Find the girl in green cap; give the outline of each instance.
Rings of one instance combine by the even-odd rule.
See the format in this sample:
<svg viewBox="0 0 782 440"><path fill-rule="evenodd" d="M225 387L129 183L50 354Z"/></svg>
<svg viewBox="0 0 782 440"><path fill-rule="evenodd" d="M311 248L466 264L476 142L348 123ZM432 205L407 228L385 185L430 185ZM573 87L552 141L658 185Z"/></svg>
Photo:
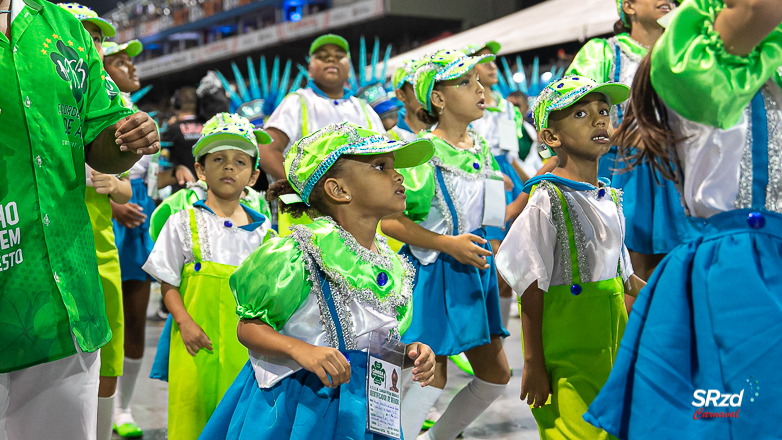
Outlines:
<svg viewBox="0 0 782 440"><path fill-rule="evenodd" d="M261 130L255 130L248 120L237 115L221 113L206 122L201 138L194 147L197 174L207 185L207 199L174 214L167 220L143 269L161 283L161 292L174 322L171 329L169 372L168 436L172 439L196 439L222 397L247 360L247 352L236 337L235 303L228 284L228 277L264 240L270 229L270 222L265 216L239 203L245 188L254 184L260 173L257 166L257 143L269 143L269 136Z"/></svg>
<svg viewBox="0 0 782 440"><path fill-rule="evenodd" d="M703 236L674 248L662 262L636 302L612 372L584 418L622 439L687 438L771 439L780 437L780 425L774 415L782 414L782 384L779 379L782 351L778 331L782 316L782 165L779 154L782 143L782 11L777 0L686 0L667 19L666 31L638 68L629 112L614 136L622 157L633 165L645 161L677 185L690 220L704 223Z"/></svg>
<svg viewBox="0 0 782 440"><path fill-rule="evenodd" d="M627 245L630 250L636 272L642 279L648 279L663 256L683 241L696 234L696 230L686 218L679 197L673 184L666 181L647 164L642 164L629 171L621 171L628 165L617 160L615 146L601 159L600 176L611 179L612 186L624 190L624 210L627 220ZM615 26L615 36L608 39L596 38L586 43L567 70L566 75L586 76L600 83L612 81L631 86L639 63L663 32L663 28L656 21L675 8L674 0L616 0L620 19ZM613 106L611 113L612 123L616 127L621 123L626 111L627 102ZM628 298L628 304L632 305L632 298Z"/></svg>
<svg viewBox="0 0 782 440"><path fill-rule="evenodd" d="M403 426L406 439L417 437L427 414L441 393L447 381L446 357L465 352L476 376L452 401L442 416L429 432L431 438L453 440L504 391L511 374L500 339L509 335L501 321L496 269L484 226L504 226L506 212L503 177L489 146L480 135L468 128L470 123L482 117L485 108L484 89L479 83L475 65L493 60L494 56L467 57L463 52L443 50L421 60L413 75L414 90L421 105L416 117L427 124L436 125L434 131L421 135L435 144L435 157L428 163L409 170L403 170L408 197L406 211L382 220L383 232L407 244L401 252L411 258L417 270L412 323L403 336L404 341L420 340L430 345L437 355L437 373L432 387L411 389L403 402Z"/></svg>
<svg viewBox="0 0 782 440"><path fill-rule="evenodd" d="M415 272L406 258L393 252L382 235L376 233L380 219L404 211L407 198L401 176L394 168L412 167L428 161L432 155L432 143L424 138L408 142L390 141L384 136L349 123L330 125L298 141L288 153L284 165L287 176L269 187L269 199L278 199L282 210L298 217L307 212L314 222L306 225L294 225L289 236L270 239L251 255L229 279L237 304L239 340L249 349L250 358L202 433L202 440L354 439L371 440L399 438L399 391L389 390L393 383L392 366L383 367L376 361L368 369L368 356L381 354L370 348L376 337L394 344L396 354L387 351L383 359L394 362L394 371L403 366L411 367L416 389L430 384L434 374L434 355L429 347L416 341L405 346L397 337L410 324L410 299ZM368 430L368 422L378 416L374 405L368 407L367 382L382 386L396 402L396 410L380 410L380 417L389 420L384 435Z"/></svg>

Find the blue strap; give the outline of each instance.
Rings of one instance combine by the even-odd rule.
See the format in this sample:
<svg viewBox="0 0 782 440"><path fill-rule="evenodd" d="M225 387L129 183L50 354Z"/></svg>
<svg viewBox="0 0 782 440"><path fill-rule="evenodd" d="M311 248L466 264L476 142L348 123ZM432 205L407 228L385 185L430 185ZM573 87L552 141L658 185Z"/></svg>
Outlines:
<svg viewBox="0 0 782 440"><path fill-rule="evenodd" d="M554 183L566 186L578 191L594 190L596 187L588 183L575 181L558 176L551 173L545 173L545 174L534 176L526 181L522 189L523 192L528 193L532 190L532 187L544 181L550 181Z"/></svg>
<svg viewBox="0 0 782 440"><path fill-rule="evenodd" d="M615 61L614 82L618 84L620 79L621 65L621 54L618 42L614 45L615 53ZM616 106L618 114L618 121L621 123L623 120L623 113L621 107L617 104Z"/></svg>
<svg viewBox="0 0 782 440"><path fill-rule="evenodd" d="M455 236L458 235L458 218L457 213L455 207L446 187L441 169L437 166L435 166L436 178L444 197L444 199L447 205L453 220L453 230L452 234Z"/></svg>
<svg viewBox="0 0 782 440"><path fill-rule="evenodd" d="M323 296L326 301L329 311L337 333L338 341L338 348L341 352L345 352L346 348L343 330L339 321L333 297L331 293L330 284L326 278L324 272L319 269L319 275L322 293Z"/></svg>
<svg viewBox="0 0 782 440"><path fill-rule="evenodd" d="M765 209L766 189L768 185L768 128L767 115L762 94L759 90L751 102L752 138L752 209Z"/></svg>

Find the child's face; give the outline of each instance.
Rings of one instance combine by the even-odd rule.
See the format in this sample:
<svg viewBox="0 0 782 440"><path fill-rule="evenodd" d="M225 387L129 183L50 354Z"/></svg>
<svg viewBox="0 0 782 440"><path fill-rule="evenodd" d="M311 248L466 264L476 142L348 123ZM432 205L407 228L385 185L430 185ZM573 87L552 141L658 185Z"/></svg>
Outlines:
<svg viewBox="0 0 782 440"><path fill-rule="evenodd" d="M407 114L414 116L417 111L421 106L416 97L415 96L415 92L413 86L409 82L405 82L403 86L395 91L396 96L400 101L404 103Z"/></svg>
<svg viewBox="0 0 782 440"><path fill-rule="evenodd" d="M442 88L436 89L432 92L432 106L439 108L445 107L444 112L460 120L474 121L483 117L485 106L484 88L478 80L478 73L475 68L464 75L453 80L445 81Z"/></svg>
<svg viewBox="0 0 782 440"><path fill-rule="evenodd" d="M489 88L498 83L498 69L495 61L494 61L477 64L475 68L477 72L481 83L485 88ZM492 54L491 49L485 48L475 54L475 56L488 55Z"/></svg>
<svg viewBox="0 0 782 440"><path fill-rule="evenodd" d="M317 49L311 56L308 71L311 78L318 84L324 84L331 87L335 87L344 84L349 75L349 59L348 55L343 49L336 45L331 44L327 44Z"/></svg>
<svg viewBox="0 0 782 440"><path fill-rule="evenodd" d="M137 75L135 66L129 56L124 51L105 58L104 67L111 78L122 92L131 93L137 91L140 87L139 79Z"/></svg>
<svg viewBox="0 0 782 440"><path fill-rule="evenodd" d="M631 20L640 24L644 27L651 26L651 27L658 26L657 21L675 8L673 2L669 0L636 0L628 1L623 2L623 9L626 15L632 17Z"/></svg>
<svg viewBox="0 0 782 440"><path fill-rule="evenodd" d="M357 215L364 213L369 217L381 218L404 211L406 207L406 199L405 190L402 184L403 178L394 168L394 157L393 152L375 155L346 156L347 161L340 176L341 184L351 195L350 205L358 210Z"/></svg>
<svg viewBox="0 0 782 440"><path fill-rule="evenodd" d="M82 22L84 27L88 32L92 40L94 46L100 57L101 61L103 61L103 51L102 44L103 38L101 30L98 26L93 23L89 22Z"/></svg>
<svg viewBox="0 0 782 440"><path fill-rule="evenodd" d="M569 156L578 157L589 160L595 160L607 152L610 147L610 138L613 133L613 128L609 118L610 107L606 100L605 96L599 93L591 93L569 107L562 110L552 112L549 116L548 128L542 130L541 137L548 146L553 148L558 152L562 150Z"/></svg>
<svg viewBox="0 0 782 440"><path fill-rule="evenodd" d="M255 183L260 171L254 168L254 158L240 150L225 150L207 154L203 165L196 163L196 169L199 179L205 181L210 191L223 200L238 200L246 186L251 186Z"/></svg>

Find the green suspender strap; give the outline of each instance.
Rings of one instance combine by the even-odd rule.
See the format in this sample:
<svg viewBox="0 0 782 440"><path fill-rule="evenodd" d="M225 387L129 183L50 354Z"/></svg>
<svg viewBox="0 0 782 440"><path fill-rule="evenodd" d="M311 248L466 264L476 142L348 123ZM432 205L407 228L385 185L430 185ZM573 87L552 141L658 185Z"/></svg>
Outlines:
<svg viewBox="0 0 782 440"><path fill-rule="evenodd" d="M302 128L301 127L302 134L302 138L309 134L308 127L308 114L306 104L303 95L296 93L299 95L301 106Z"/></svg>
<svg viewBox="0 0 782 440"><path fill-rule="evenodd" d="M192 237L192 248L194 259L196 263L200 263L202 260L202 256L200 246L200 242L199 238L197 225L194 208L189 208L189 220Z"/></svg>
<svg viewBox="0 0 782 440"><path fill-rule="evenodd" d="M619 200L617 196L615 188L611 188L611 195L614 202L617 208L618 219L620 228L621 228L621 222L622 212ZM617 276L621 276L621 268L622 260L624 253L624 232L622 229L622 248L620 250L617 267Z"/></svg>

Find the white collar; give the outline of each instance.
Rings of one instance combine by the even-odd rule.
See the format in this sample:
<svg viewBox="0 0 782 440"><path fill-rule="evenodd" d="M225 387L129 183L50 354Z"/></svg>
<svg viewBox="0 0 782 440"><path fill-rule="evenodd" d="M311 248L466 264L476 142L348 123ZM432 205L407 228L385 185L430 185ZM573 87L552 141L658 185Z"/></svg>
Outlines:
<svg viewBox="0 0 782 440"><path fill-rule="evenodd" d="M11 0L11 22L12 24L14 20L21 12L24 9L25 5L23 0Z"/></svg>

